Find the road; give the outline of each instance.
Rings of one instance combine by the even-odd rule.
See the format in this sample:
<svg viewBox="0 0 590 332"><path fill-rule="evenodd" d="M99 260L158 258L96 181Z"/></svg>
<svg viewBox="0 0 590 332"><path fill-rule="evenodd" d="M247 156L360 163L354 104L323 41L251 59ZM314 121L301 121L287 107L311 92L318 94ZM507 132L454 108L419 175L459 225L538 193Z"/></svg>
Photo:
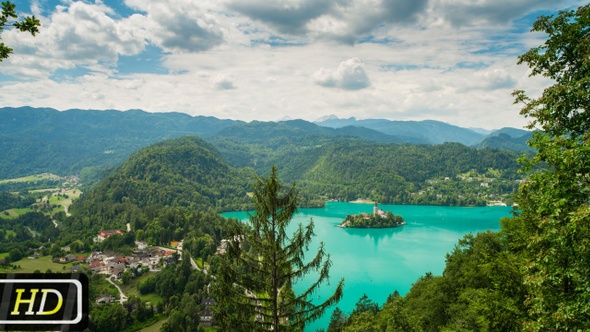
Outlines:
<svg viewBox="0 0 590 332"><path fill-rule="evenodd" d="M116 287L120 294L120 303L122 304L128 300L127 296L125 296L125 295L119 286L114 282L112 280L113 275L112 275L105 279L114 286Z"/></svg>
<svg viewBox="0 0 590 332"><path fill-rule="evenodd" d="M190 261L192 268L202 272L205 274L207 274L207 270L201 270L196 263L192 257L191 255L190 260ZM177 247L182 258L183 257L184 257L182 253L183 247L183 241L185 240L181 240Z"/></svg>

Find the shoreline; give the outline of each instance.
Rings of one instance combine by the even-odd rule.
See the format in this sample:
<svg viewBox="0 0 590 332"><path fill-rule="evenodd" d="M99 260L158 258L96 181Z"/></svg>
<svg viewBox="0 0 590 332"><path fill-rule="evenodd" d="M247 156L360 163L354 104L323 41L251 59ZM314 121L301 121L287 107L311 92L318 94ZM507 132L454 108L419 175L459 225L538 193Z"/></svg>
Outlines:
<svg viewBox="0 0 590 332"><path fill-rule="evenodd" d="M375 204L375 202L369 199L363 199L359 198L353 201L349 201L348 203L359 204Z"/></svg>

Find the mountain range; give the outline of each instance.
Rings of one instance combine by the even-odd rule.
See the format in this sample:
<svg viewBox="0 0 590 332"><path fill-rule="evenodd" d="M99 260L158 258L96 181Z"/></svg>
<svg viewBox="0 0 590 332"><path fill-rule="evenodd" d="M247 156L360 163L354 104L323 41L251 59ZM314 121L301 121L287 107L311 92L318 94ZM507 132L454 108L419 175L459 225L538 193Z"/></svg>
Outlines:
<svg viewBox="0 0 590 332"><path fill-rule="evenodd" d="M165 140L185 136L198 136L212 143L229 162L239 167L256 165L265 155L264 150L283 152L287 155L295 151L329 142L347 140L407 144L439 144L447 142L456 142L468 146L486 148L499 148L520 151L527 151L526 141L532 132L514 128L504 128L487 135L468 129L433 120L417 121L396 121L381 119L371 119L359 120L355 118L341 119L331 116L312 122L301 120L288 120L276 122L242 121L203 116L192 116L182 113L150 113L139 110L118 111L114 110L83 110L77 109L62 111L49 108L7 107L0 109L0 147L4 153L0 163L0 179L45 172L60 174L80 174L91 178L96 177L105 169L118 165L132 153L143 147Z"/></svg>

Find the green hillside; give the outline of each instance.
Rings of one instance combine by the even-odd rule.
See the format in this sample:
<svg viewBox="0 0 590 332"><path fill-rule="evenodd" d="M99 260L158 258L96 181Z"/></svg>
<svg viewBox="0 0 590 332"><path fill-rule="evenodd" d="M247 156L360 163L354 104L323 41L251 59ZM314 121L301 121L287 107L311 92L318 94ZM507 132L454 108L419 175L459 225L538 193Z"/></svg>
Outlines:
<svg viewBox="0 0 590 332"><path fill-rule="evenodd" d="M510 150L520 152L532 152L533 150L529 147L527 143L532 137L533 132L530 131L520 130L513 128L503 128L490 134L477 145L478 148L494 148Z"/></svg>
<svg viewBox="0 0 590 332"><path fill-rule="evenodd" d="M74 217L70 222L71 229L93 233L102 228L123 228L128 222L134 230L144 229L147 239L151 237L151 242L158 243L181 239L192 230L214 234L219 232L218 225L207 225L206 220L212 218L219 222L220 217L210 217L216 212L232 209L246 209L250 203L250 199L247 195L255 175L251 169L235 169L223 161L212 146L197 137L185 137L177 139L165 141L137 151L100 184L72 206L71 211Z"/></svg>

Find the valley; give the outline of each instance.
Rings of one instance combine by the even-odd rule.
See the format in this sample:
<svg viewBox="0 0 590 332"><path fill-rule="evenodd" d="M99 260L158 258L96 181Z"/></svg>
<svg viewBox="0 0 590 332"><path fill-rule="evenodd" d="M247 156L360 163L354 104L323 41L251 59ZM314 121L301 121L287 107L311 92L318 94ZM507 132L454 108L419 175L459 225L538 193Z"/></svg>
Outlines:
<svg viewBox="0 0 590 332"><path fill-rule="evenodd" d="M209 298L205 289L218 272L227 223L219 212L251 210L252 184L258 173L275 163L280 164L282 176L296 183L300 191L300 207L318 207L331 210L340 201L373 201L382 204L395 204L395 210L413 206L432 210L433 206L482 206L496 204L511 205L519 180L513 152L490 149L480 150L455 143L428 146L366 141L358 138L317 136L311 137L282 131L278 137L261 141L247 139L241 143L226 138L218 142L221 151L212 143L193 136L162 141L136 151L96 182L84 183L76 176L62 177L48 173L0 181L4 199L0 215L0 229L5 241L0 244L3 257L2 272L52 272L82 271L91 277L93 311L114 310L109 315L117 315L113 305L122 297L125 303L147 303L157 310L126 323L136 327L155 322L154 312L187 313L168 299L180 289L189 287L195 296L181 300L198 305ZM230 163L222 151L238 151L249 148L253 155L267 156L248 166L247 160L230 157L235 162ZM168 283L180 272L186 277L172 288L157 288L156 283ZM344 308L348 309L357 293L353 292ZM152 248L160 248L175 255L160 254ZM488 216L486 220L497 225L497 217ZM178 242L183 243L182 255L175 248ZM466 233L456 233L450 243ZM322 227L322 239L330 237ZM292 140L290 144L283 145L282 139ZM363 204L354 203L355 208L363 208ZM411 215L414 225L419 218ZM327 323L325 316L318 324ZM197 284L189 282L196 277ZM317 145L309 145L312 139Z"/></svg>

